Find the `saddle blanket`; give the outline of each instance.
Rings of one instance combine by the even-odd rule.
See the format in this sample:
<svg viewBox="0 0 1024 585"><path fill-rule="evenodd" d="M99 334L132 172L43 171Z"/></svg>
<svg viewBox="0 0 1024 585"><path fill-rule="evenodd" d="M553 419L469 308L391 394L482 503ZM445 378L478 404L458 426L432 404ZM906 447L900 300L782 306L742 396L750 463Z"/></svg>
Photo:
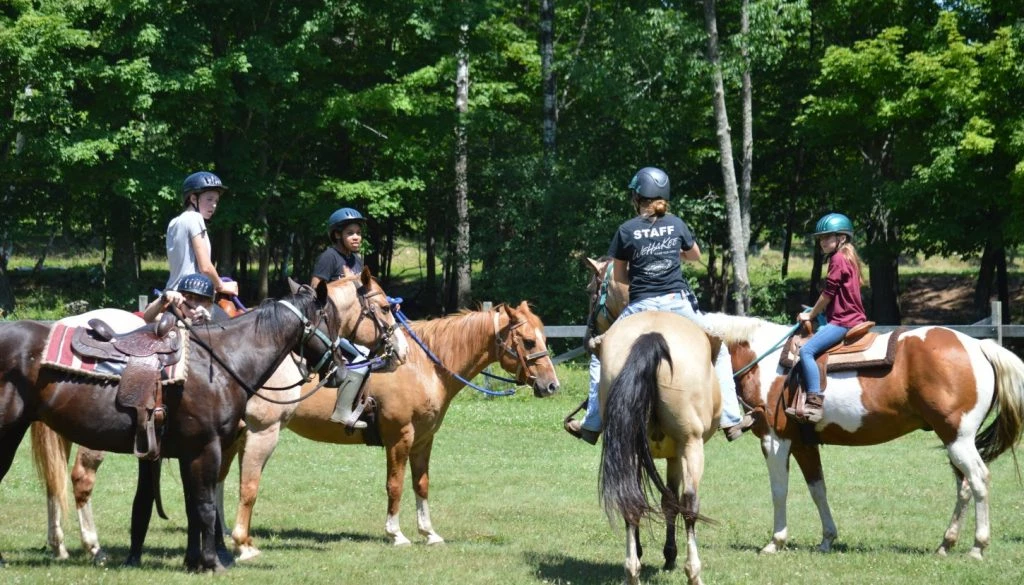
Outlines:
<svg viewBox="0 0 1024 585"><path fill-rule="evenodd" d="M118 382L127 364L126 362L96 360L79 356L71 349L71 341L77 327L68 325L62 320L53 324L44 349L41 365L69 373L107 381ZM188 336L182 335L182 357L177 363L163 368L161 372L161 384L166 385L184 382L187 376Z"/></svg>
<svg viewBox="0 0 1024 585"><path fill-rule="evenodd" d="M875 336L870 340L870 344L865 346L859 351L846 351L841 346L838 352L832 353L836 348L830 349L828 353L827 366L829 372L854 370L893 366L896 348L900 336L907 328L899 328L892 332ZM784 347L778 363L787 370L793 368L799 360L799 349L808 338L792 336Z"/></svg>

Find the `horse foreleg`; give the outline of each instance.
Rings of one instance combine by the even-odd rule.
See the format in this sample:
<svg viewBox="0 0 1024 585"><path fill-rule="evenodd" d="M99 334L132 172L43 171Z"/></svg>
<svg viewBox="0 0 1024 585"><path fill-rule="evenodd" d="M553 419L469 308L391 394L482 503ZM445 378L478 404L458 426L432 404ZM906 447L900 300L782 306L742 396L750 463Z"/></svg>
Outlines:
<svg viewBox="0 0 1024 585"><path fill-rule="evenodd" d="M101 548L98 538L98 533L91 505L91 498L95 484L98 468L104 460L105 451L98 451L79 446L77 452L71 476L80 529L80 537L83 547L89 554L94 564L100 566L104 566L109 558Z"/></svg>
<svg viewBox="0 0 1024 585"><path fill-rule="evenodd" d="M671 491L671 497L667 495L662 495L662 509L666 524L666 533L663 551L665 561L664 570L675 570L678 553L676 538L676 522L680 504L679 495L683 474L682 460L677 457L669 457L667 461L666 476L666 487Z"/></svg>
<svg viewBox="0 0 1024 585"><path fill-rule="evenodd" d="M699 498L698 491L704 468L704 460L703 441L702 437L698 436L689 440L685 449L685 476L683 480L683 485L681 501L681 509L686 530L687 544L687 557L684 567L690 585L702 585L701 573L702 567L698 551L696 535L696 523L699 517Z"/></svg>
<svg viewBox="0 0 1024 585"><path fill-rule="evenodd" d="M429 497L429 463L432 447L432 440L410 456L410 464L412 476L412 483L416 498L418 532L427 539L427 545L444 544L444 539L435 532L432 526L428 497Z"/></svg>
<svg viewBox="0 0 1024 585"><path fill-rule="evenodd" d="M950 444L947 448L951 462L965 477L963 483L967 484L975 500L975 543L968 555L981 561L985 549L990 544L990 523L988 498L990 474L988 469L977 450L972 436L963 440L959 439ZM957 507L966 507L968 497L964 495L965 489L962 484L958 491ZM954 520L959 523L956 517L958 510L954 509Z"/></svg>
<svg viewBox="0 0 1024 585"><path fill-rule="evenodd" d="M787 514L787 503L789 476L789 454L791 443L787 440L782 440L768 433L762 438L761 447L768 468L774 516L773 532L770 542L761 549L759 553L768 554L777 552L785 547L788 537Z"/></svg>
<svg viewBox="0 0 1024 585"><path fill-rule="evenodd" d="M822 539L816 550L820 552L830 552L832 544L837 536L837 529L827 499L827 491L822 468L819 450L817 446L808 446L802 444L793 448L793 455L801 470L813 501L817 508L822 526Z"/></svg>
<svg viewBox="0 0 1024 585"><path fill-rule="evenodd" d="M388 506L385 530L395 546L403 546L410 545L411 541L403 534L400 528L399 515L405 469L409 456L409 449L412 439L410 432L394 444L386 446L387 468L386 489L388 500Z"/></svg>
<svg viewBox="0 0 1024 585"><path fill-rule="evenodd" d="M186 554L186 565L189 570L211 570L219 573L225 569L217 554L216 541L219 531L217 526L218 520L215 499L216 484L220 468L221 456L220 443L214 440L192 459L182 458L180 464L183 486L189 486L186 490L186 508L189 512L189 542Z"/></svg>
<svg viewBox="0 0 1024 585"><path fill-rule="evenodd" d="M624 565L625 583L629 585L639 585L640 581L641 564L639 552L639 526L627 522L625 527L626 531L626 557Z"/></svg>
<svg viewBox="0 0 1024 585"><path fill-rule="evenodd" d="M260 550L254 545L250 530L252 516L264 467L278 444L281 425L277 423L265 429L255 430L251 427L245 434L244 444L239 451L239 498L235 524L232 535L239 561L249 560L260 554Z"/></svg>

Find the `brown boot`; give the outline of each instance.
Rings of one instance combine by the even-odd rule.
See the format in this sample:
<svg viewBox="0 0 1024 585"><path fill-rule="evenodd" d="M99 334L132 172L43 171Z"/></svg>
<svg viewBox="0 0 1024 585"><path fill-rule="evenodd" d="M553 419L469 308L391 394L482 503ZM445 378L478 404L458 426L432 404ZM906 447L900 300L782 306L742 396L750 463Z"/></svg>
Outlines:
<svg viewBox="0 0 1024 585"><path fill-rule="evenodd" d="M723 429L724 432L728 441L731 442L739 438L746 431L751 428L754 422L750 415L744 415L739 423Z"/></svg>
<svg viewBox="0 0 1024 585"><path fill-rule="evenodd" d="M813 424L819 422L823 416L823 402L824 398L823 393L810 393L806 395L806 400L802 409L792 407L786 408L786 414L799 423L809 423Z"/></svg>
<svg viewBox="0 0 1024 585"><path fill-rule="evenodd" d="M572 435L592 445L595 445L601 432L588 429L582 427L581 422L577 420L564 421L564 429Z"/></svg>

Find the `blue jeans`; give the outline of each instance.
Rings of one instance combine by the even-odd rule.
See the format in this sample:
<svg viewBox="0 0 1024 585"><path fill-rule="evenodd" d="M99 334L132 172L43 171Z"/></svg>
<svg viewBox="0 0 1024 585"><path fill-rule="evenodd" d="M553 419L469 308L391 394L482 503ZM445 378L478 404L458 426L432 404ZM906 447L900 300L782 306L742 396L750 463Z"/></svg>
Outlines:
<svg viewBox="0 0 1024 585"><path fill-rule="evenodd" d="M821 392L820 373L814 358L842 340L850 329L832 324L826 324L819 329L801 348L799 352L799 362L804 381L805 391L809 394L817 394Z"/></svg>
<svg viewBox="0 0 1024 585"><path fill-rule="evenodd" d="M742 417L733 376L730 356L726 345L722 342L715 363L715 372L720 384L722 412L720 418L720 427L725 428L738 424ZM629 304L619 317L620 319L632 314L652 310L658 310L676 313L690 319L703 329L707 330L701 314L695 312L689 301L680 292L646 299ZM586 415L580 425L584 428L598 433L602 429L599 407L600 360L592 353L589 369L590 380Z"/></svg>

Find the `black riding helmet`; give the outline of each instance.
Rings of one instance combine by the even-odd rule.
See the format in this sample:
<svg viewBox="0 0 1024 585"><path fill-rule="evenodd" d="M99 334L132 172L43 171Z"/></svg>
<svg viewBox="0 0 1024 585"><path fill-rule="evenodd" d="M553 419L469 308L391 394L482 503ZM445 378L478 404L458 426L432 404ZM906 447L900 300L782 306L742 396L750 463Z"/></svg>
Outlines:
<svg viewBox="0 0 1024 585"><path fill-rule="evenodd" d="M655 167L645 167L636 172L629 184L629 189L631 193L643 198L650 199L659 199L670 200L670 183L668 175L660 169Z"/></svg>
<svg viewBox="0 0 1024 585"><path fill-rule="evenodd" d="M209 190L216 190L221 193L229 189L221 181L217 175L207 171L199 171L188 176L184 181L182 187L182 198L187 205L190 196L194 193L198 193Z"/></svg>
<svg viewBox="0 0 1024 585"><path fill-rule="evenodd" d="M206 275L198 273L183 276L178 280L172 288L176 291L182 293L189 293L208 298L212 300L214 298L215 290L213 283Z"/></svg>

